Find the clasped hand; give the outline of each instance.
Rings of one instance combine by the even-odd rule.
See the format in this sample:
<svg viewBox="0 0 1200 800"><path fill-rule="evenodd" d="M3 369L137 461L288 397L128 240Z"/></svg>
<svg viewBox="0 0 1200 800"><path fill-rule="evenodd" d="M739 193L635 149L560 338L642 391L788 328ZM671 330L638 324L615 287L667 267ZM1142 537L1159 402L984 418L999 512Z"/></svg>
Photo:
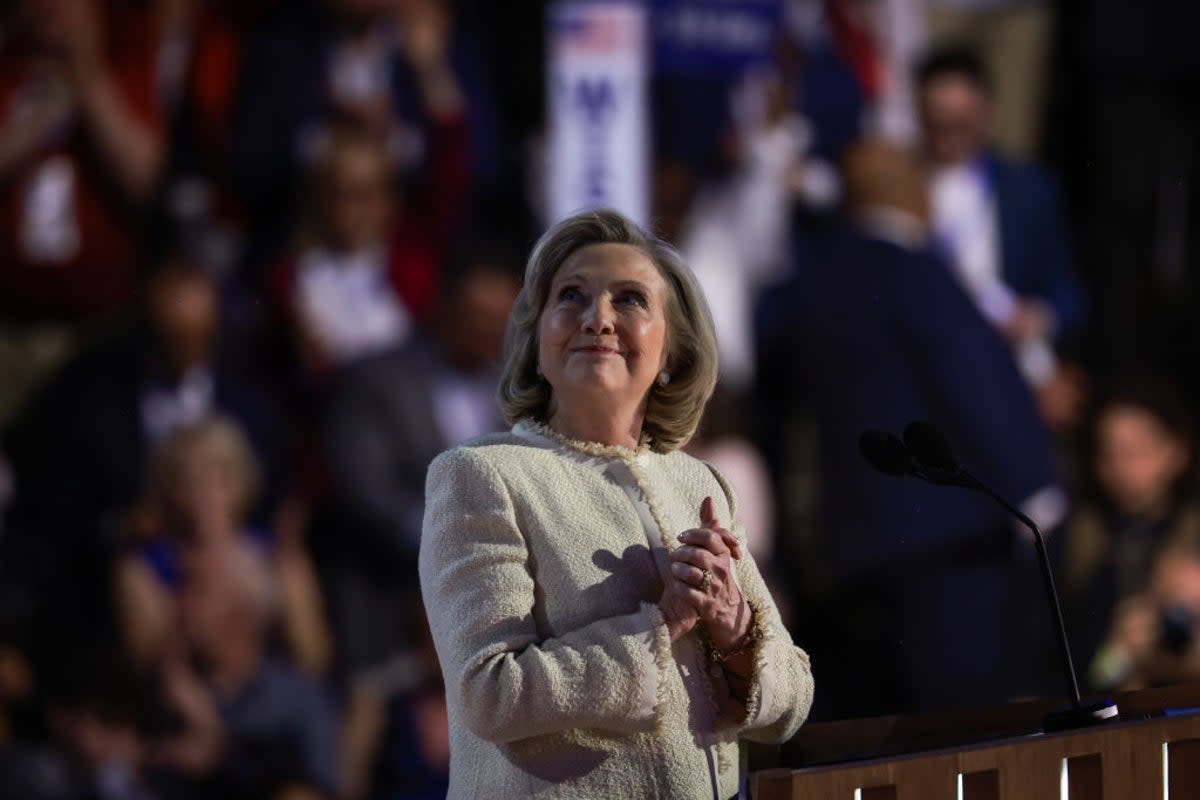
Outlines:
<svg viewBox="0 0 1200 800"><path fill-rule="evenodd" d="M750 622L749 608L733 576L732 561L742 558L741 545L733 534L721 526L714 513L712 497L706 497L700 507L701 527L687 530L678 536L681 546L670 552L670 574L660 604L672 642L703 622L714 645L721 650L732 649L746 635Z"/></svg>

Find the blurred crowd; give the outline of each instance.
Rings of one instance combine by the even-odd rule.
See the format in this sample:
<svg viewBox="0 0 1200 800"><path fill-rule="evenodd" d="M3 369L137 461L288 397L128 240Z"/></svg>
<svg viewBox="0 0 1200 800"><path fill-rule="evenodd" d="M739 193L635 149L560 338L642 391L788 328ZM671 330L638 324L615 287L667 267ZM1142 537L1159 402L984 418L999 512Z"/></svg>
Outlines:
<svg viewBox="0 0 1200 800"><path fill-rule="evenodd" d="M545 2L464 0L5 0L0 18L0 796L28 798L417 798L445 796L449 755L444 695L416 584L426 465L442 449L503 426L493 397L505 324L529 247L546 224L541 157L546 142ZM656 64L651 78L652 226L682 251L711 300L722 355L721 382L691 451L717 465L737 488L751 545L817 675L816 719L957 707L1063 692L1030 538L983 497L878 476L859 459L858 434L926 418L946 430L964 463L1043 526L1057 566L1077 663L1089 689L1135 688L1200 677L1200 487L1196 482L1200 275L1200 53L1191 40L1198 16L1187 0L875 0L762 0L774 34L758 57ZM650 22L728 12L729 3L653 0Z"/></svg>

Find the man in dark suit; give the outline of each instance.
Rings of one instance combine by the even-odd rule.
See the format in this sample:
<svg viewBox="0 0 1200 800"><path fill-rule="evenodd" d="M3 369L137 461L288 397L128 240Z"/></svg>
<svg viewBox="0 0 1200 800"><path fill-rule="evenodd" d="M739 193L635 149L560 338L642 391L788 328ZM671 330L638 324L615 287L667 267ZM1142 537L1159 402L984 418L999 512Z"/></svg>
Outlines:
<svg viewBox="0 0 1200 800"><path fill-rule="evenodd" d="M826 628L824 645L814 645L814 659L836 666L825 673L823 715L851 716L1000 702L1014 690L1013 653L1005 628L1010 616L1010 555L1020 541L1005 514L981 495L880 476L863 462L856 443L864 428L900 431L912 419L930 420L947 432L963 462L1001 493L1052 523L1042 509L1056 497L1048 436L1005 343L984 320L929 246L924 173L910 156L884 145L861 145L847 156L845 181L850 215L821 255L799 269L792 281L772 298L762 326L760 380L775 420L794 416L797 408L811 409L819 431L820 527L835 586L829 606L812 619Z"/></svg>
<svg viewBox="0 0 1200 800"><path fill-rule="evenodd" d="M931 166L932 227L938 244L948 256L955 273L984 315L1013 345L1022 372L1035 387L1047 386L1055 377L1054 347L1079 330L1084 312L1083 297L1073 275L1062 202L1055 180L1037 165L1005 158L988 147L992 106L990 82L981 61L969 50L947 49L932 52L919 66L917 82L924 150Z"/></svg>
<svg viewBox="0 0 1200 800"><path fill-rule="evenodd" d="M358 362L341 375L333 391L323 433L337 509L337 530L321 560L326 571L335 628L343 638L339 649L351 674L381 664L408 644L412 634L397 622L415 605L417 585L415 564L424 509L425 472L430 461L442 451L465 440L503 428L495 399L499 356L507 317L520 285L512 266L518 262L500 246L464 247L444 281L432 330L419 330L405 345Z"/></svg>

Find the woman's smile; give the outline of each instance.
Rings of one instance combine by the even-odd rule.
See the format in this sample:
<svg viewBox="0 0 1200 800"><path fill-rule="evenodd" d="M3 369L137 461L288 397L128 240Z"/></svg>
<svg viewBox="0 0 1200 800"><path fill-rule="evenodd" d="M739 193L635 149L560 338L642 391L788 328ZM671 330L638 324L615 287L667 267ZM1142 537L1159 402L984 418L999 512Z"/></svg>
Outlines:
<svg viewBox="0 0 1200 800"><path fill-rule="evenodd" d="M572 352L586 354L590 354L602 356L622 356L621 352L617 347L595 344L582 345L571 348Z"/></svg>

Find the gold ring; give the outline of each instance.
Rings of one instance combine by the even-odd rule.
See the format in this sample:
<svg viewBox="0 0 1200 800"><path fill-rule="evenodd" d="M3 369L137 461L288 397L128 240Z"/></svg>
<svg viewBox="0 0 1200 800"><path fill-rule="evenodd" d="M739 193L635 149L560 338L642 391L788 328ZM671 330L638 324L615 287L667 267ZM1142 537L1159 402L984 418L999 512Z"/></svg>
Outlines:
<svg viewBox="0 0 1200 800"><path fill-rule="evenodd" d="M702 572L701 589L707 590L714 580L714 575L712 571L708 569L703 569Z"/></svg>

